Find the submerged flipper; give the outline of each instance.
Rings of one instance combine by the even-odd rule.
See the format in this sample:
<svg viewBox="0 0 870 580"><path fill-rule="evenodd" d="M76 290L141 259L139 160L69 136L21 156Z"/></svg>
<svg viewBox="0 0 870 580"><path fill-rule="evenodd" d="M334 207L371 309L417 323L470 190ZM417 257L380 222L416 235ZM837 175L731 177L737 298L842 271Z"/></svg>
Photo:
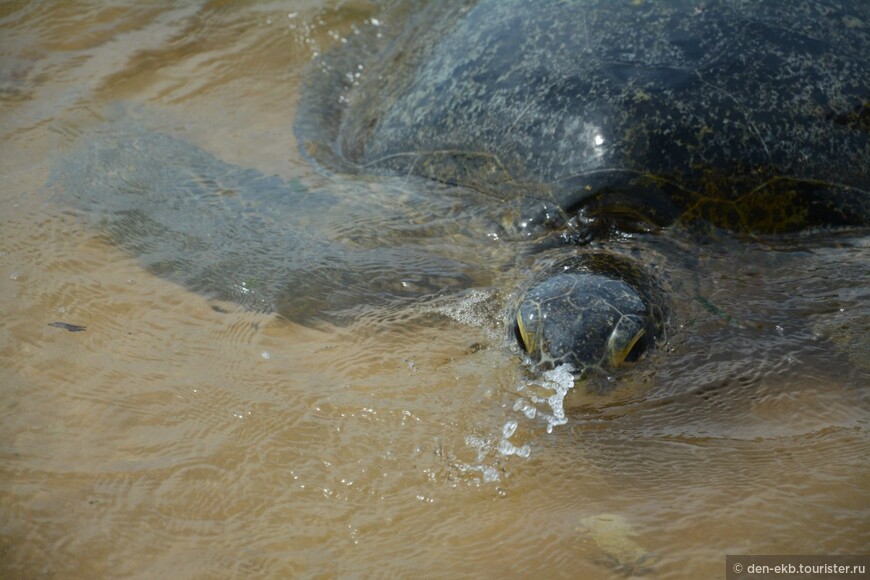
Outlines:
<svg viewBox="0 0 870 580"><path fill-rule="evenodd" d="M137 257L149 271L200 293L262 311L276 311L290 319L305 324L346 322L355 315L350 310L365 304L403 303L446 289L469 286L471 267L428 251L423 240L389 230L389 223L403 223L389 213L398 211L361 196L309 190L303 184L225 163L207 152L180 139L120 123L84 139L79 148L56 164L48 186L79 208L116 244ZM369 217L365 220L351 220L354 213Z"/></svg>

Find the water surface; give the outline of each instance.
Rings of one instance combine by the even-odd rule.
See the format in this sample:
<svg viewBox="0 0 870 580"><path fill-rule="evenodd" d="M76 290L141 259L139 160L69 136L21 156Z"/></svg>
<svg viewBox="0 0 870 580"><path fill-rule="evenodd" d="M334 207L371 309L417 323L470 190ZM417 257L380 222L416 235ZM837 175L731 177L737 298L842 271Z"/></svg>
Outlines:
<svg viewBox="0 0 870 580"><path fill-rule="evenodd" d="M513 246L468 236L468 228L426 223L440 259L500 266L468 271L455 291L383 307L361 305L352 319L304 325L232 296L208 296L156 275L58 185L57 170L95 144L94 134L128 124L184 141L231 166L250 169L315 195L373 193L383 209L421 216L429 206L416 206L391 182L350 183L346 177L320 172L298 153L292 127L304 72L312 59L363 28L398 26L367 2L202 2L171 6L122 2L9 3L0 8L0 209L3 237L0 247L0 405L0 571L9 578L411 576L621 577L634 572L662 578L722 577L725 554L866 554L870 545L870 428L868 365L870 250L866 236L841 236L776 244L734 240L699 248L681 238L659 242L689 255L684 271L662 274L679 301L667 343L605 396L572 388L563 425L545 399L558 387L527 369L500 325L500 307L532 263ZM360 210L345 232L339 216L292 216L295 232L307 218L314 239L374 248ZM418 241L396 225L388 245ZM434 189L431 204L442 212L454 207ZM87 327L82 333L48 325L56 320Z"/></svg>

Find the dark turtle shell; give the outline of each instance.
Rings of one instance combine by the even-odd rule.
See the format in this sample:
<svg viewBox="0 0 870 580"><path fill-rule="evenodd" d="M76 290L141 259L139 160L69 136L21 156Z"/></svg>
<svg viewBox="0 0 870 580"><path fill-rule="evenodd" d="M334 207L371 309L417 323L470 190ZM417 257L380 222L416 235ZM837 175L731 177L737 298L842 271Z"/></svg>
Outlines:
<svg viewBox="0 0 870 580"><path fill-rule="evenodd" d="M866 225L870 220L870 4L864 0L793 1L676 0L672 2L593 0L548 0L536 1L430 2L369 66L363 82L348 94L349 105L332 133L339 156L362 170L412 174L469 187L507 199L536 199L569 213L586 204L598 212L622 214L658 224L701 221L739 232L780 233L820 226ZM518 223L534 221L530 203Z"/></svg>

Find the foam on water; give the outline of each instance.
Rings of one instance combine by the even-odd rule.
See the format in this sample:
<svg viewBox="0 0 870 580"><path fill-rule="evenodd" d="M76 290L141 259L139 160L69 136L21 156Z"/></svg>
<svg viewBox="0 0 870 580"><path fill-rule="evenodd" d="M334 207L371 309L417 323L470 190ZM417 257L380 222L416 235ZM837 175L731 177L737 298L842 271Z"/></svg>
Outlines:
<svg viewBox="0 0 870 580"><path fill-rule="evenodd" d="M465 292L460 297L451 296L449 301L444 302L434 301L421 307L422 311L440 314L465 325L483 329L491 328L490 320L492 316L492 306L495 302L494 297L494 292L490 290L472 289ZM494 338L496 333L492 333Z"/></svg>
<svg viewBox="0 0 870 580"><path fill-rule="evenodd" d="M475 472L479 472L483 482L488 483L495 482L500 480L500 474L494 462L488 461L488 457L492 455L492 446L489 440L476 436L469 435L464 439L467 446L477 449L477 462L473 464L457 463L457 467L462 473Z"/></svg>

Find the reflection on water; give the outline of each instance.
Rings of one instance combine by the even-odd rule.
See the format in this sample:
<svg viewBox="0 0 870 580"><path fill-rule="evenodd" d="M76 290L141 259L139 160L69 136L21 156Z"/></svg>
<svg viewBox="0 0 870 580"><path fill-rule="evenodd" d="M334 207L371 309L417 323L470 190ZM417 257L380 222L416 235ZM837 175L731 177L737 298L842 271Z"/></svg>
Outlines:
<svg viewBox="0 0 870 580"><path fill-rule="evenodd" d="M423 201L394 183L356 183L318 173L298 156L292 130L300 76L312 56L364 26L391 26L369 3L312 3L186 3L178 8L119 2L101 8L82 3L10 3L1 8L0 127L2 245L0 249L0 389L4 418L0 430L0 569L5 577L145 577L463 574L592 577L646 572L655 577L717 577L728 553L866 553L870 542L868 519L868 256L867 239L853 236L784 246L729 242L698 249L687 247L685 270L662 273L679 306L667 343L606 396L590 394L563 375L534 376L505 342L500 310L532 261L520 251L471 236L489 226L445 192ZM180 139L214 159L311 192L330 192L347 200L366 190L368 206L347 206L348 221L325 215L253 214L275 222L244 239L279 239L280 222L339 247L339 260L380 246L376 228L392 233L388 243L414 245L416 227L438 243L432 254L449 263L470 265L454 290L372 308L358 307L348 321L304 326L263 310L242 308L237 296L199 295L156 275L112 240L110 220L94 221L50 184L59 159L84 159L101 127L118 130L118 107L148 131ZM84 333L48 326L55 321L86 326ZM364 209L379 207L370 226Z"/></svg>

